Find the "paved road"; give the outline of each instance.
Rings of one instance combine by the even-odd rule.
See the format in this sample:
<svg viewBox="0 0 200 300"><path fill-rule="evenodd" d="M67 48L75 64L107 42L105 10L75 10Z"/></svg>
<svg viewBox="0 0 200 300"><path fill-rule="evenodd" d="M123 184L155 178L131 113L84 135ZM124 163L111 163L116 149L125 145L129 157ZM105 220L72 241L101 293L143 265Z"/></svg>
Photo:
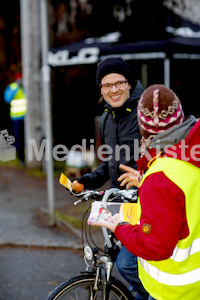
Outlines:
<svg viewBox="0 0 200 300"><path fill-rule="evenodd" d="M25 169L6 167L0 167L0 245L36 246L57 247L75 247L78 242L77 235L74 235L71 230L58 230L58 228L53 228L49 227L48 218L40 212L48 208L46 185L46 178L30 176ZM58 178L55 178L55 208L59 209L65 206L73 207L73 202L72 197L58 182Z"/></svg>
<svg viewBox="0 0 200 300"><path fill-rule="evenodd" d="M49 292L53 290L58 284L74 276L79 274L79 272L85 270L84 262L80 253L73 250L56 248L56 249L45 248L15 247L4 247L6 246L0 248L0 300L45 300Z"/></svg>
<svg viewBox="0 0 200 300"><path fill-rule="evenodd" d="M70 230L66 227L61 225L54 227L49 227L48 216L41 211L47 208L46 178L30 176L25 168L16 168L5 166L0 166L0 267L0 300L36 300L45 299L48 293L60 282L74 275L74 270L78 270L84 263L82 258L78 252L71 250L79 247L81 241L79 235ZM64 188L62 188L58 182L58 178L55 178L55 205L57 210L67 206L73 206L73 201Z"/></svg>
<svg viewBox="0 0 200 300"><path fill-rule="evenodd" d="M5 246L0 248L0 300L45 300L48 294L60 283L72 277L79 275L81 271L85 271L85 264L82 256L82 252L76 250L59 248L53 248L55 249L47 248L25 247L7 247ZM121 278L115 266L112 274L119 278Z"/></svg>
<svg viewBox="0 0 200 300"><path fill-rule="evenodd" d="M48 218L42 211L47 207L46 184L46 179L30 176L25 169L15 168L4 166L0 168L0 270L0 300L45 300L47 295L51 291L60 283L79 274L80 272L85 270L85 264L80 250L81 240L79 231L70 229L65 226L50 227L48 224ZM55 205L57 210L66 211L71 215L75 215L79 209L72 210L74 197L70 196L63 187L59 185L58 178L55 178L55 197L56 201ZM119 276L116 270L114 274Z"/></svg>

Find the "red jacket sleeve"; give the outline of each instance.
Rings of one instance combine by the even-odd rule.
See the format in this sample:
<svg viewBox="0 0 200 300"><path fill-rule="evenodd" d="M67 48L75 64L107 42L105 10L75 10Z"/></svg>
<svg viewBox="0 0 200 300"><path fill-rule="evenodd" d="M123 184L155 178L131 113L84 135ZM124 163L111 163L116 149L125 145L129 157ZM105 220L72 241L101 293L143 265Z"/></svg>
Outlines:
<svg viewBox="0 0 200 300"><path fill-rule="evenodd" d="M175 247L179 239L185 238L188 234L188 229L185 211L185 197L183 191L168 178L167 178L163 172L159 172L150 175L145 179L142 185L139 189L139 193L142 212L139 225L131 226L133 225L117 225L115 232L116 236L129 251L135 255L143 258L147 260L161 260L169 258L172 254Z"/></svg>

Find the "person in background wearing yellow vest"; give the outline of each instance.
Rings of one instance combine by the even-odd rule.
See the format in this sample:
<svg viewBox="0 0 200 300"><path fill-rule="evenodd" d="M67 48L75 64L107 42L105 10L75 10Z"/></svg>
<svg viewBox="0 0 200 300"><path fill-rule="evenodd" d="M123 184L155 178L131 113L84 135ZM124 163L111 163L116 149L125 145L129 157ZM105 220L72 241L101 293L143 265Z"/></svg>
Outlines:
<svg viewBox="0 0 200 300"><path fill-rule="evenodd" d="M10 117L12 121L13 125L13 132L15 139L15 145L17 152L17 154L21 164L23 165L25 160L24 149L24 117L26 113L27 107L27 102L24 91L22 85L22 74L20 73L16 73L14 77L15 81L7 86L4 92L4 99L6 103L10 104Z"/></svg>
<svg viewBox="0 0 200 300"><path fill-rule="evenodd" d="M200 299L200 201L199 197L200 193L200 122L193 116L189 116L186 120L180 101L174 92L163 85L153 85L145 90L138 103L138 119L142 136L141 157L138 161L138 171L123 165L119 166L126 172L118 178L122 185L128 187L135 185L139 187L138 206L138 223L134 226L128 223L124 224L113 219L111 224L105 226L110 229L129 251L138 257L139 276L145 288L149 293L149 299L164 300L187 300ZM100 222L95 225L104 226Z"/></svg>

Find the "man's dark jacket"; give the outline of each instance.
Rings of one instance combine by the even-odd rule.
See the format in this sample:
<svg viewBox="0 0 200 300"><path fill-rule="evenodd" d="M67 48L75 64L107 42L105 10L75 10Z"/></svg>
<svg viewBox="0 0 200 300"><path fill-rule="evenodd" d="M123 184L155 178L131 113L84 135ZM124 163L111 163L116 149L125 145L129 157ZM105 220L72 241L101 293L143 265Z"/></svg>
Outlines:
<svg viewBox="0 0 200 300"><path fill-rule="evenodd" d="M137 117L137 104L139 99L144 91L144 90L139 80L135 81L135 87L130 97L121 107L117 108L113 108L108 104L106 102L105 109L108 113L105 120L102 144L109 145L112 149L112 154L108 154L109 158L112 157L112 159L103 162L99 165L97 169L90 173L84 175L78 179L78 182L83 183L85 188L91 189L95 189L101 187L104 183L110 179L110 187L115 187L120 188L120 184L117 180L122 173L119 168L119 164L125 164L132 167L136 168L136 164L134 158L134 140L140 141L141 137L138 124ZM127 145L130 150L131 151L127 151L122 147L121 150L116 152L116 145L123 146L121 145ZM138 141L135 146L139 145ZM101 123L101 116L100 121Z"/></svg>

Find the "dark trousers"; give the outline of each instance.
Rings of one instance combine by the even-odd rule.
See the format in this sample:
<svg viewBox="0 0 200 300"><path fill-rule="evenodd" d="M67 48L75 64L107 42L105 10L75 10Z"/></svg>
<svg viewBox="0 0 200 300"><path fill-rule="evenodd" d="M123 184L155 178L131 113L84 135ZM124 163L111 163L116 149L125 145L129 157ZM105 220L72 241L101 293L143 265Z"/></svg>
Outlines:
<svg viewBox="0 0 200 300"><path fill-rule="evenodd" d="M14 133L15 141L14 145L16 148L17 154L20 161L23 162L25 161L24 146L25 148L24 135L24 119L19 119L21 120L12 120L13 124L13 135Z"/></svg>
<svg viewBox="0 0 200 300"><path fill-rule="evenodd" d="M139 300L148 299L148 295L149 296L147 292L144 288L138 276L138 264L137 257L131 253L123 246L119 253L118 254L116 261L116 265L118 270L123 278L133 287L134 295L135 299Z"/></svg>

